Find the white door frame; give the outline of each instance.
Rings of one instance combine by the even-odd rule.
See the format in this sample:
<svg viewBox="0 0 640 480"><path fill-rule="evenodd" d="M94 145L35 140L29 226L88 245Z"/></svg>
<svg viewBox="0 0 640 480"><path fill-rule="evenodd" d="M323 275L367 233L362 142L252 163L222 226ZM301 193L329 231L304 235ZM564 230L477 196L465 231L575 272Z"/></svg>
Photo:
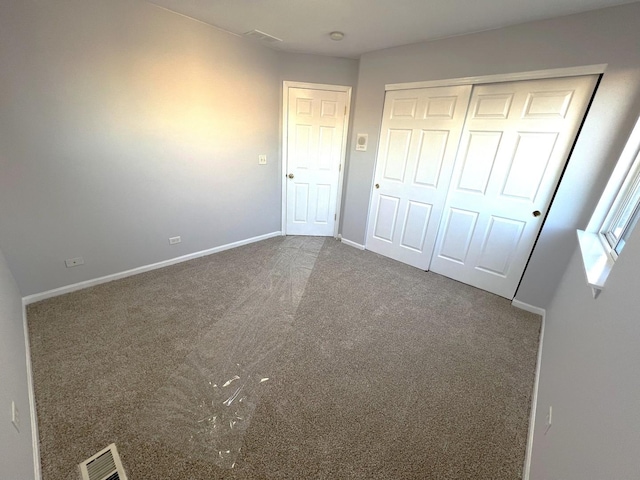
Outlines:
<svg viewBox="0 0 640 480"><path fill-rule="evenodd" d="M470 85L532 80L578 76L604 73L609 64L598 64L593 65L531 71L469 77L465 77L437 80L405 83L389 84L385 84L385 91L435 87L440 86Z"/></svg>
<svg viewBox="0 0 640 480"><path fill-rule="evenodd" d="M390 84L385 84L385 93L389 91L422 88L462 85L476 85L480 84L542 79L567 77L594 74L600 75L604 73L609 64L597 64L592 65L552 69L489 75L469 77L463 77L426 81ZM367 220L365 226L365 250L366 248L366 233L369 227L370 217L369 213L373 199L374 187L373 182L370 186L370 190ZM374 177L378 164L379 141L376 149L374 167ZM381 122L379 129L383 126Z"/></svg>
<svg viewBox="0 0 640 480"><path fill-rule="evenodd" d="M302 88L306 89L345 92L347 95L345 121L344 122L337 194L334 232L333 236L337 239L341 215L341 205L347 146L349 127L351 97L352 87L348 86L321 84L307 83L288 81L284 81L282 93L283 102L282 107L282 143L281 148L282 156L280 176L282 184L282 205L281 226L282 236L286 235L287 192L286 188L288 184L283 180L287 170L288 133L288 92L289 88Z"/></svg>

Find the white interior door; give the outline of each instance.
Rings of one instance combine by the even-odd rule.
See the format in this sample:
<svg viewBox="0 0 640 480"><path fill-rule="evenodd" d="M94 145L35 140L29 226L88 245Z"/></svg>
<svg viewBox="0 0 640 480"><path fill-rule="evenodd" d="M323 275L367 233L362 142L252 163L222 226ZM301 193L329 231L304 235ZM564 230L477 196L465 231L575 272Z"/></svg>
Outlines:
<svg viewBox="0 0 640 480"><path fill-rule="evenodd" d="M386 92L384 112L366 241L367 249L425 270L428 269L445 200L472 86L442 87Z"/></svg>
<svg viewBox="0 0 640 480"><path fill-rule="evenodd" d="M346 126L346 118L347 92L288 87L287 128L285 177L286 187L286 234L295 235L333 236L337 215L336 210L341 162L343 153L344 130Z"/></svg>
<svg viewBox="0 0 640 480"><path fill-rule="evenodd" d="M581 123L597 80L597 75L556 79L499 83L474 87L431 264L432 271L508 298L513 297Z"/></svg>

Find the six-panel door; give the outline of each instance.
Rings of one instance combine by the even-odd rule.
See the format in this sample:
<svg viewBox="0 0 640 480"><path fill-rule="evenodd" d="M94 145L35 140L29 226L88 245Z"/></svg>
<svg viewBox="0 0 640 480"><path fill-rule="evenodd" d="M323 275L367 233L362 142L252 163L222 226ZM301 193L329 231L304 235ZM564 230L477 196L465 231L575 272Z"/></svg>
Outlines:
<svg viewBox="0 0 640 480"><path fill-rule="evenodd" d="M489 84L474 87L465 123L431 264L432 271L508 298L513 297L581 123L597 80L596 76Z"/></svg>
<svg viewBox="0 0 640 480"><path fill-rule="evenodd" d="M387 92L372 199L370 208L366 247L370 250L423 269L428 269L455 157L456 151L471 90L471 86L457 86Z"/></svg>
<svg viewBox="0 0 640 480"><path fill-rule="evenodd" d="M292 235L332 236L334 233L339 172L341 159L347 96L345 92L296 88L289 87L288 92L287 159L286 178L286 233Z"/></svg>

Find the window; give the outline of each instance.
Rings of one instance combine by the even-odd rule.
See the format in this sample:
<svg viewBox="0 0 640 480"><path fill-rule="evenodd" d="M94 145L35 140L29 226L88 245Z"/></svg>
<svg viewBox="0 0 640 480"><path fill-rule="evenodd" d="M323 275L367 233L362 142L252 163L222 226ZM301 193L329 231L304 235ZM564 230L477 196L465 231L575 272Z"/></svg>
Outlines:
<svg viewBox="0 0 640 480"><path fill-rule="evenodd" d="M640 220L640 119L639 117L633 130L603 194L585 231L578 230L578 238L588 284L592 287L594 299L600 293L611 270L626 244L631 233Z"/></svg>
<svg viewBox="0 0 640 480"><path fill-rule="evenodd" d="M602 226L601 233L604 237L611 254L615 260L625 246L627 240L637 223L640 216L640 173L638 170L640 159L640 155L636 153L632 171L617 195L612 207Z"/></svg>

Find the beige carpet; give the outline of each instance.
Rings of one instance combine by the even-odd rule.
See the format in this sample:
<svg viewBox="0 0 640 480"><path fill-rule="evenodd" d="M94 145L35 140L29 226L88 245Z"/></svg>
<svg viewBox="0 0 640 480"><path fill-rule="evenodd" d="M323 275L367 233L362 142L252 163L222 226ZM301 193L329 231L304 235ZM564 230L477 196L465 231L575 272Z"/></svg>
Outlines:
<svg viewBox="0 0 640 480"><path fill-rule="evenodd" d="M44 480L76 478L75 465L115 441L131 480L158 479L508 479L521 478L540 324L540 317L513 308L507 300L448 279L409 267L369 252L362 252L328 238L289 237L273 239L33 304L28 311Z"/></svg>

